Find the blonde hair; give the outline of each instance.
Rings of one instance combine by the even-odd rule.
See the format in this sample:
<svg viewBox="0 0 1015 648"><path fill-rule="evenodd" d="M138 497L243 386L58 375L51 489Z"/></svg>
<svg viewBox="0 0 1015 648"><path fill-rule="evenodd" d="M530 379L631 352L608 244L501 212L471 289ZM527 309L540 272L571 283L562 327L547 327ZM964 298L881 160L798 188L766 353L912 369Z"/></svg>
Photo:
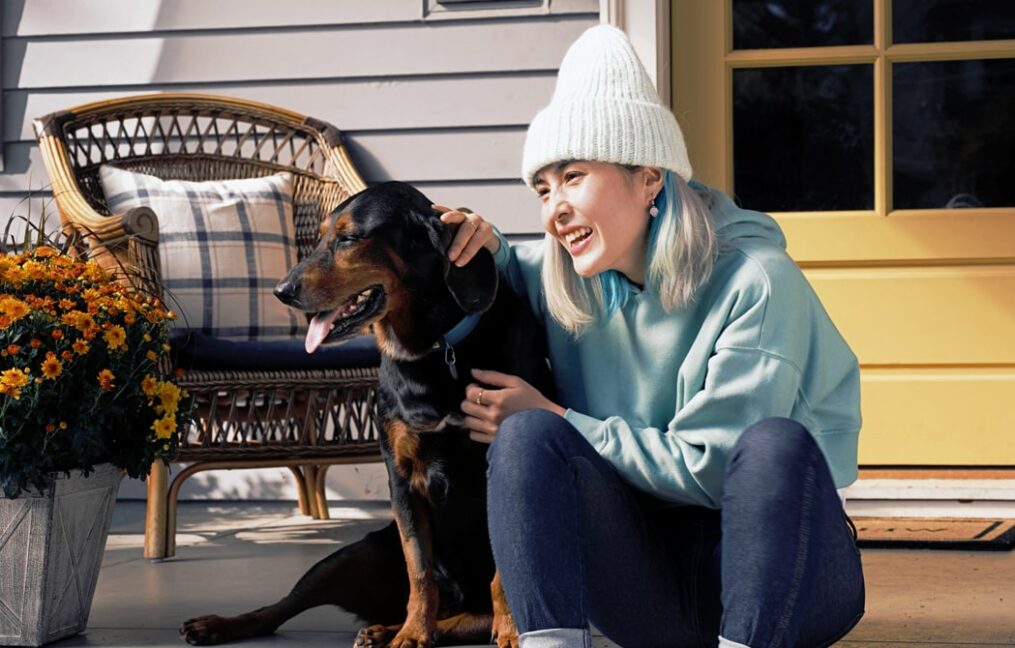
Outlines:
<svg viewBox="0 0 1015 648"><path fill-rule="evenodd" d="M660 213L650 222L645 289L657 292L665 312L686 307L693 301L698 289L710 279L719 246L718 239L710 211L713 205L711 190L705 187L693 188L680 176L669 170L664 170L664 187L655 201ZM550 315L565 330L578 337L597 321L606 319L623 306L630 293L629 284L617 271L609 270L587 279L576 273L569 255L552 235L548 234L544 238L545 253L542 268L542 282ZM637 166L616 165L631 174Z"/></svg>

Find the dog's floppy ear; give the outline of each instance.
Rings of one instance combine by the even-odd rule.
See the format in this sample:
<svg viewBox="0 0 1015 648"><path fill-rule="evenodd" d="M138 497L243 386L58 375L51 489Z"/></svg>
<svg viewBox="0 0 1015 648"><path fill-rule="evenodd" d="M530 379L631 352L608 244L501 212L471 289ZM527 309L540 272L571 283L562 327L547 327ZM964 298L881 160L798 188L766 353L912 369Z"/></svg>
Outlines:
<svg viewBox="0 0 1015 648"><path fill-rule="evenodd" d="M445 282L456 303L468 313L479 313L488 309L494 301L499 280L492 254L485 248L480 249L465 267L459 267L448 261L447 252L454 237L454 230L437 218L432 218L425 221L430 241L442 259Z"/></svg>

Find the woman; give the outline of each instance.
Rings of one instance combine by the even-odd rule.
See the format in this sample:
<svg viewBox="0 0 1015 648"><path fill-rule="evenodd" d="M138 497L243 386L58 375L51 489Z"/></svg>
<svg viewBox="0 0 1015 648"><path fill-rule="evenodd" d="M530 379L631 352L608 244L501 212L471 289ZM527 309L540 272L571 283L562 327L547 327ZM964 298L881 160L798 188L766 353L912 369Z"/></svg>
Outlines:
<svg viewBox="0 0 1015 648"><path fill-rule="evenodd" d="M831 644L855 625L863 613L864 589L859 556L837 490L856 479L856 446L860 424L858 363L785 249L785 241L774 219L739 208L720 192L693 181L681 130L661 103L625 35L610 26L592 27L571 46L562 63L552 101L529 126L523 157L523 177L539 196L546 235L542 247L512 246L478 215L441 208L443 221L460 226L448 258L462 266L483 246L493 253L502 272L545 321L558 403L514 376L477 370L461 405L474 439L490 443L489 522L494 554L524 647L590 646L589 622L622 646L814 646Z"/></svg>

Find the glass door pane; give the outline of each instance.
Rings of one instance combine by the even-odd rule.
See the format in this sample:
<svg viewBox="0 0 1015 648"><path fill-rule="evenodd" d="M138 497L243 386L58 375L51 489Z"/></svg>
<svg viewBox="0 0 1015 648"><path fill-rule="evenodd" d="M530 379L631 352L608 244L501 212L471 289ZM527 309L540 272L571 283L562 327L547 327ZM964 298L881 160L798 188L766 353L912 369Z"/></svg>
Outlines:
<svg viewBox="0 0 1015 648"><path fill-rule="evenodd" d="M872 0L732 0L734 49L755 49L841 45L871 44L873 40L873 17ZM702 0L711 2L720 0Z"/></svg>
<svg viewBox="0 0 1015 648"><path fill-rule="evenodd" d="M873 210L873 146L873 66L868 64L738 69L733 72L733 127L734 193L744 206L764 211Z"/></svg>
<svg viewBox="0 0 1015 648"><path fill-rule="evenodd" d="M892 41L896 43L974 41L1015 38L1015 0L892 0Z"/></svg>
<svg viewBox="0 0 1015 648"><path fill-rule="evenodd" d="M895 208L988 207L1015 206L1015 59L895 63L892 69L893 91L892 139Z"/></svg>

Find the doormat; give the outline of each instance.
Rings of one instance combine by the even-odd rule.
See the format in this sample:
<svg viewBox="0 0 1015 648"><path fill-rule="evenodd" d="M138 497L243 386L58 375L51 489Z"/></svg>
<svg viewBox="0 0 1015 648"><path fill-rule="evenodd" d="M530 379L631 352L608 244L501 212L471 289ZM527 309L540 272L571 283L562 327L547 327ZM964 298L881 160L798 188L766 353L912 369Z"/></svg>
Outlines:
<svg viewBox="0 0 1015 648"><path fill-rule="evenodd" d="M858 545L862 548L900 548L983 550L1007 551L1015 548L1015 520L1009 519L931 518L899 518L857 517L853 520L858 530Z"/></svg>

